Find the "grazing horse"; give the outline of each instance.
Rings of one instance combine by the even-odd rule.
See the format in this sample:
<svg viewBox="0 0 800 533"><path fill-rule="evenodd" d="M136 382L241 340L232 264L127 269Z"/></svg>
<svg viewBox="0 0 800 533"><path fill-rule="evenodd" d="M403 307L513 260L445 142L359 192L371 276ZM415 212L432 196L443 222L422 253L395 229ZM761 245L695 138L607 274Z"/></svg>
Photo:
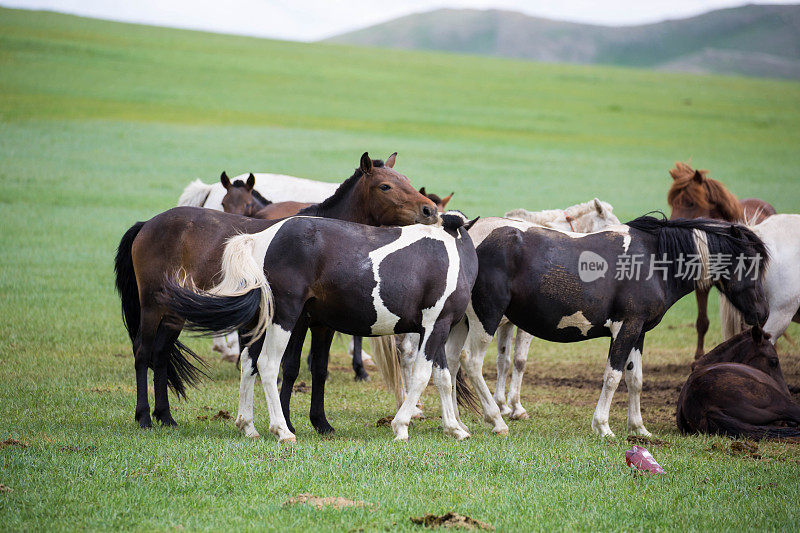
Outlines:
<svg viewBox="0 0 800 533"><path fill-rule="evenodd" d="M770 258L770 263L764 274L762 282L770 314L763 328L774 344L780 336L785 334L786 330L791 322L800 323L800 214L776 214L751 227L754 233L760 237L767 247ZM746 328L740 315L723 296L720 300L720 313L723 330L722 334L723 340L730 338Z"/></svg>
<svg viewBox="0 0 800 533"><path fill-rule="evenodd" d="M155 403L154 416L165 425L176 424L170 413L167 391L168 384L180 396L185 396L185 384L196 384L203 371L190 361L199 358L178 340L184 321L158 302L156 295L162 291L169 276L179 273L202 289L217 285L225 241L240 233L256 233L273 226L277 222L253 219L212 210L178 206L147 221L134 224L122 237L115 261L116 285L122 301L123 318L133 346L137 386L137 398L135 418L141 427L151 427L147 388L147 369L154 368ZM411 186L407 178L364 153L356 172L343 183L329 199L304 211L305 215L354 221L378 226L383 225L436 224L439 219L434 204ZM312 394L312 423L318 431L332 431L324 417L323 394L324 375L314 380ZM318 341L312 344L321 358L327 357L331 339L319 340L324 331L311 331ZM306 332L298 330L299 352ZM323 413L321 419L313 416L317 412Z"/></svg>
<svg viewBox="0 0 800 533"><path fill-rule="evenodd" d="M677 425L682 433L711 433L736 438L744 437L753 439L770 438L800 437L800 407L792 400L782 372L778 356L767 334L756 326L751 330L742 332L720 344L693 364L693 371L682 388L678 400L676 416ZM795 427L781 427L776 424L790 425Z"/></svg>
<svg viewBox="0 0 800 533"><path fill-rule="evenodd" d="M774 207L765 201L755 198L747 198L740 201L720 182L707 176L708 170L693 170L687 163L677 162L669 172L674 181L668 192L668 200L671 210L671 218L710 218L739 223L757 224L772 215L776 214ZM698 307L698 316L696 322L696 328L698 336L695 358L701 357L704 350L704 338L709 326L707 311L708 290L697 290L695 294Z"/></svg>
<svg viewBox="0 0 800 533"><path fill-rule="evenodd" d="M613 436L608 420L611 401L624 372L629 394L628 428L635 434L648 435L641 418L642 356L645 333L655 327L672 304L697 288L715 285L742 311L748 324L761 324L768 316L759 277L766 262L766 250L759 238L746 227L707 219L669 220L644 216L622 225L587 234L567 233L539 227L523 222L497 218L481 219L470 231L479 258L479 271L465 321L456 326L447 344L448 364L453 372L458 368L461 348L466 352L465 369L481 401L485 420L493 425L493 432L504 435L508 430L481 374L484 356L493 335L504 316L518 327L537 337L554 342L575 342L598 337L612 337L603 381L603 388L590 426L601 436ZM752 276L739 276L733 265L724 267L712 277L709 258L724 253L742 257L758 267Z"/></svg>
<svg viewBox="0 0 800 533"><path fill-rule="evenodd" d="M444 345L453 324L462 320L477 273L477 258L467 230L471 224L462 214L444 214L442 227L416 225L399 228L373 227L336 220L300 216L288 218L259 233L238 235L227 242L223 256L222 281L207 292L187 288L177 282L167 285L158 301L183 318L196 330L216 333L250 328L249 338L258 339L264 346L243 356L237 426L249 437L259 436L253 424L253 392L256 368L260 373L268 404L270 431L282 441L295 441L295 436L286 423L276 384L278 368L300 316L311 325L322 325L354 335L369 336L414 332L420 336L411 392L391 423L398 440L408 440L408 427L414 407L432 375L440 395L444 433L460 440L470 435L456 421Z"/></svg>

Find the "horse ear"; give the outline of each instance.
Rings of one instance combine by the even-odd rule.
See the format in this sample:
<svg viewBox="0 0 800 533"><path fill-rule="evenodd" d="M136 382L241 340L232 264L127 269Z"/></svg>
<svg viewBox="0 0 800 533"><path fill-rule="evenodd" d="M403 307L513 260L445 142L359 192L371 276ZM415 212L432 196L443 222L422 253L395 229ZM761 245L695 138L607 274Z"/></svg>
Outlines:
<svg viewBox="0 0 800 533"><path fill-rule="evenodd" d="M419 189L419 193L423 195L423 196L427 196L425 187L424 186Z"/></svg>
<svg viewBox="0 0 800 533"><path fill-rule="evenodd" d="M479 216L469 221L463 225L464 229L467 231L479 220L480 216Z"/></svg>
<svg viewBox="0 0 800 533"><path fill-rule="evenodd" d="M394 165L396 160L397 152L394 152L389 156L385 162L385 166L391 168L393 168Z"/></svg>
<svg viewBox="0 0 800 533"><path fill-rule="evenodd" d="M452 197L454 193L455 192L451 192L450 195L447 196L441 199L441 206L443 210Z"/></svg>
<svg viewBox="0 0 800 533"><path fill-rule="evenodd" d="M246 182L246 187L248 191L249 192L253 190L255 183L255 177L253 173L250 173Z"/></svg>
<svg viewBox="0 0 800 533"><path fill-rule="evenodd" d="M223 171L220 177L220 179L221 183L226 190L230 188L231 184L230 180L225 171Z"/></svg>
<svg viewBox="0 0 800 533"><path fill-rule="evenodd" d="M704 182L704 178L700 171L695 171L695 172L692 179L696 182L698 183L702 183Z"/></svg>
<svg viewBox="0 0 800 533"><path fill-rule="evenodd" d="M599 199L598 198L594 198L593 203L598 215L603 216L605 215L604 209Z"/></svg>
<svg viewBox="0 0 800 533"><path fill-rule="evenodd" d="M368 152L364 152L361 158L360 163L360 169L363 174L367 174L371 172L373 168L373 164Z"/></svg>

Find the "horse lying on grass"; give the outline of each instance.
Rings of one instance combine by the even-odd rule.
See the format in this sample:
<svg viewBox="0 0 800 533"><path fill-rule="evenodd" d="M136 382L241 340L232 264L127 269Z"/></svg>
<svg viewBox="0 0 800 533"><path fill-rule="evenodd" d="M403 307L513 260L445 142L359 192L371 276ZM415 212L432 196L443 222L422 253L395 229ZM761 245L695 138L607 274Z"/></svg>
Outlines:
<svg viewBox="0 0 800 533"><path fill-rule="evenodd" d="M163 289L168 278L178 273L203 290L217 285L226 240L240 233L257 233L274 225L277 221L265 221L195 207L178 207L165 212L148 221L135 223L124 235L119 245L115 262L116 284L121 299L124 321L132 343L135 360L137 395L135 418L141 427L151 427L147 387L148 367L154 370L155 406L153 415L165 425L176 425L170 411L167 390L168 385L180 396L185 396L185 386L194 384L202 377L202 370L191 361L200 359L178 340L184 321L157 300L157 296ZM364 153L356 172L341 185L330 198L303 211L308 216L334 218L378 226L385 225L433 224L439 221L434 204L411 186L407 178ZM333 431L324 415L325 362L315 366L310 417L313 425L320 433ZM326 361L332 338L324 327L312 330L312 351ZM299 323L295 337L299 340L293 347L299 354L307 329L305 323Z"/></svg>
<svg viewBox="0 0 800 533"><path fill-rule="evenodd" d="M592 429L601 436L614 436L608 424L612 397L624 373L628 389L628 429L635 434L650 435L643 423L640 410L642 383L642 355L645 333L655 327L673 304L697 288L706 288L712 284L725 294L751 324L761 324L768 317L760 277L736 276L732 265L717 274L727 276L714 280L709 273L709 257L713 254L741 255L753 262L760 257L758 275L766 264L766 250L760 239L747 227L709 220L668 220L645 216L622 225L589 234L566 233L507 219L495 218L482 219L469 230L479 258L479 271L465 321L455 327L447 344L448 365L454 373L459 367L462 348L466 353L465 370L482 404L485 421L492 423L494 433L503 434L509 430L482 376L483 360L489 344L504 316L512 323L534 336L556 342L576 342L599 337L611 337L611 342L601 392L591 423ZM682 259L696 259L693 276L679 276ZM594 264L595 270L583 270L581 265ZM616 276L606 271L617 265Z"/></svg>
<svg viewBox="0 0 800 533"><path fill-rule="evenodd" d="M399 228L373 227L336 220L299 216L286 219L259 233L239 235L228 240L223 257L222 281L206 292L183 286L176 281L166 284L157 301L188 321L193 330L220 333L247 328L253 342L243 357L237 425L248 437L259 436L253 424L253 390L257 368L267 397L271 431L282 441L295 441L295 436L286 423L276 384L278 369L298 320L312 326L324 326L353 335L370 336L412 332L421 335L409 394L391 424L398 440L408 440L408 426L418 400L432 375L441 400L443 432L460 440L470 435L456 420L451 390L454 383L447 367L444 346L452 326L463 318L477 272L477 256L467 231L471 225L460 212L442 215L442 227L416 225ZM285 353L284 374L295 372L299 364L299 353Z"/></svg>
<svg viewBox="0 0 800 533"><path fill-rule="evenodd" d="M800 437L800 407L793 402L784 378L776 351L767 334L758 327L740 333L719 345L695 362L692 373L681 390L678 401L676 419L678 427L683 433L711 433L736 438L742 437L751 439ZM794 427L782 427L777 424L789 425Z"/></svg>

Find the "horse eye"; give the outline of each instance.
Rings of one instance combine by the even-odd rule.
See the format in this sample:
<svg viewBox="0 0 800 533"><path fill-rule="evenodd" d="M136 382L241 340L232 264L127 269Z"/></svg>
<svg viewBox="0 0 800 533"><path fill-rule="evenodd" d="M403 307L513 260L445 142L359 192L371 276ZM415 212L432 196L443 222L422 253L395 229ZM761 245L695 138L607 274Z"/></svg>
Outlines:
<svg viewBox="0 0 800 533"><path fill-rule="evenodd" d="M389 185L384 183L379 186L380 190L385 191L387 191L391 189L391 186Z"/></svg>
<svg viewBox="0 0 800 533"><path fill-rule="evenodd" d="M769 361L769 365L774 368L778 366L778 360L776 359L772 359L770 360Z"/></svg>

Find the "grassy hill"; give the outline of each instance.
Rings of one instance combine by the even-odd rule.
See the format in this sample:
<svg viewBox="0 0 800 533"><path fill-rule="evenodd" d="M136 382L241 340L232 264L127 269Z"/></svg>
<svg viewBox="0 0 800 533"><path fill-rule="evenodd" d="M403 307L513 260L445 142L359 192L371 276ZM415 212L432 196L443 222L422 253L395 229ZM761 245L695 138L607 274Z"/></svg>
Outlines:
<svg viewBox="0 0 800 533"><path fill-rule="evenodd" d="M374 26L330 38L329 42L394 48L440 50L453 52L521 58L547 62L594 63L655 68L678 71L707 72L800 79L800 5L748 5L740 7L718 10L690 18L636 26L612 27L563 22L528 16L517 12L444 9L407 16Z"/></svg>
<svg viewBox="0 0 800 533"><path fill-rule="evenodd" d="M210 361L210 378L184 402L173 401L178 428L140 432L133 422L135 391L132 359L113 287L112 259L121 234L132 224L173 206L184 186L197 177L211 183L221 172L272 171L337 182L350 175L363 150L380 156L399 151L396 168L430 191L456 194L451 204L471 216L500 214L513 207L540 209L566 206L598 196L612 203L623 221L664 205L672 162L689 159L729 185L737 195L767 198L782 212L800 212L800 83L688 75L608 67L551 65L505 59L282 42L107 22L49 13L0 9L0 441L11 437L29 446L0 445L0 501L0 529L138 529L413 530L409 517L454 510L506 530L553 529L746 529L795 528L800 485L796 470L800 448L787 444L760 444L763 460L731 455L726 439L679 436L674 423L674 401L694 350L694 298L684 298L646 338L643 411L649 430L673 445L651 450L669 473L663 477L632 476L624 464L625 391L618 391L610 421L620 440L598 441L588 428L609 345L603 339L570 346L534 341L522 400L533 418L512 423L508 439L493 438L477 416L465 416L474 436L464 444L442 438L435 394L424 397L427 420L415 421L408 446L392 445L390 430L374 423L394 410L394 401L378 382L354 383L341 343L335 344L326 402L335 437L317 437L306 417L310 395L297 393L291 402L299 442L290 448L270 440L244 441L229 420L212 418L220 410L236 413L239 372L213 355L207 339L183 339ZM368 501L372 506L340 511L282 504L302 492ZM790 385L800 385L800 354L784 343L781 363ZM256 426L267 436L266 401L259 391L255 403ZM714 297L709 346L720 340ZM495 367L492 355L484 366L491 385Z"/></svg>

